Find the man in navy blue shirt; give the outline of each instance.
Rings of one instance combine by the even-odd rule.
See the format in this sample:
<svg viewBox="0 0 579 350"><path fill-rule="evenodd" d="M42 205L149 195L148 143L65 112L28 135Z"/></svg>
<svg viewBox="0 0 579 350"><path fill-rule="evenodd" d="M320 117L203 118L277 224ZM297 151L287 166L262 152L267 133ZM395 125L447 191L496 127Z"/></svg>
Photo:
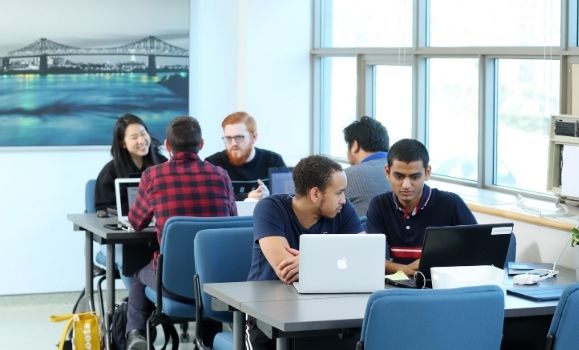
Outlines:
<svg viewBox="0 0 579 350"><path fill-rule="evenodd" d="M425 185L425 181L429 179L431 171L428 152L424 145L415 139L402 139L391 146L387 156L386 175L392 187L392 191L374 197L370 203L367 216L368 233L382 233L386 235L389 259L385 262L386 274L401 271L411 276L416 272L421 254L425 228L431 226L443 226L476 224L476 220L462 199L456 194L435 189Z"/></svg>
<svg viewBox="0 0 579 350"><path fill-rule="evenodd" d="M295 186L295 197L285 194L273 195L260 201L254 211L255 244L253 249L252 264L249 275L247 280L270 280L279 279L287 284L299 279L299 235L304 234L330 234L359 233L363 231L358 217L350 202L345 199L345 191L347 184L346 175L339 164L324 156L315 155L303 159L295 166L293 174Z"/></svg>
<svg viewBox="0 0 579 350"><path fill-rule="evenodd" d="M252 257L252 264L247 280L280 280L285 283L291 283L299 279L299 237L303 234L334 234L359 233L363 232L358 216L350 202L345 197L347 178L340 165L327 157L315 155L304 158L294 167L293 174L295 189L295 197L285 194L273 195L263 199L256 205L254 212L254 228L255 240ZM248 318L247 341L251 342L251 349L275 349L275 342L268 338L256 327L254 319Z"/></svg>

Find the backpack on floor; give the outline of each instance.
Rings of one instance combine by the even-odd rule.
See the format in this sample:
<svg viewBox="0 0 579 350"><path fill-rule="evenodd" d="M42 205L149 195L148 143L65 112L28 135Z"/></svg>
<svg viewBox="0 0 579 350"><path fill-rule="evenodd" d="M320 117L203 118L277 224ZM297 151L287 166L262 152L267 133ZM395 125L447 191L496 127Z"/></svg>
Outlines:
<svg viewBox="0 0 579 350"><path fill-rule="evenodd" d="M125 298L115 305L112 315L111 320L111 324L109 328L109 339L111 339L112 349L115 350L125 350L125 345L126 341L125 336L126 331L127 317L128 305L127 298Z"/></svg>
<svg viewBox="0 0 579 350"><path fill-rule="evenodd" d="M125 335L126 331L128 304L128 299L126 297L117 304L116 304L112 315L109 333L113 350L125 350L126 346L126 340ZM173 324L169 323L163 323L162 326L165 338L165 343L161 349L165 349L171 340L174 349L178 349L179 341L176 330ZM156 330L153 329L152 339L156 339Z"/></svg>

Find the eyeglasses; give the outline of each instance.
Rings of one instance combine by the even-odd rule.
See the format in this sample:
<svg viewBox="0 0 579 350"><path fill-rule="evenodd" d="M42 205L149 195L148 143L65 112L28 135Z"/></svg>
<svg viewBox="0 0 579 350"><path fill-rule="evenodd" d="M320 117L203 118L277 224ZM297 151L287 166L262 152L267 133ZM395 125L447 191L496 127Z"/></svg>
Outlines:
<svg viewBox="0 0 579 350"><path fill-rule="evenodd" d="M236 135L234 136L226 136L222 137L222 139L225 143L229 144L233 143L233 141L238 144L242 143L244 141L245 137L244 135Z"/></svg>

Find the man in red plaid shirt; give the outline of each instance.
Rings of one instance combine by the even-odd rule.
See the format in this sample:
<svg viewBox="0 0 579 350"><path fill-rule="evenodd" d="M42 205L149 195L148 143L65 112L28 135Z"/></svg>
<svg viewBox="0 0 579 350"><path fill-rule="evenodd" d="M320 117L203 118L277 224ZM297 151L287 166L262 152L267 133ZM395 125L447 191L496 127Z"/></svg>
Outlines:
<svg viewBox="0 0 579 350"><path fill-rule="evenodd" d="M165 146L171 156L169 161L147 169L142 175L136 200L129 212L129 220L133 228L138 231L144 229L154 217L158 240L160 244L164 223L172 216L196 216L200 217L219 216L236 216L237 212L232 185L227 173L221 168L201 160L197 154L203 145L200 126L196 119L186 116L174 118L167 128ZM127 321L127 349L146 349L145 329L147 320L153 308L153 304L147 299L144 292L146 285L155 289L156 252L152 261L135 275L135 280L129 290Z"/></svg>

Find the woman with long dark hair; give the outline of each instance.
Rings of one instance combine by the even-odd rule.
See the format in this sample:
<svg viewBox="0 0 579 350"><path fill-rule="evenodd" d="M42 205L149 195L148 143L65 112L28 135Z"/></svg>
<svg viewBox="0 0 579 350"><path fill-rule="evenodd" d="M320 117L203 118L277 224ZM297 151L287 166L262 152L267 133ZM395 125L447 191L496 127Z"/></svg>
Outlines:
<svg viewBox="0 0 579 350"><path fill-rule="evenodd" d="M116 178L140 177L142 172L149 167L168 160L159 152L159 142L150 136L147 126L142 119L135 115L127 113L119 117L115 125L111 149L112 160L105 165L97 177L95 191L95 208L99 211L104 211L108 208L116 208L115 187L114 183ZM121 245L115 245L115 261L117 268L121 273L121 278L124 284L128 288L132 282L132 277L122 275L122 266L123 262ZM106 258L106 251L105 246L101 246L101 251Z"/></svg>
<svg viewBox="0 0 579 350"><path fill-rule="evenodd" d="M141 173L148 167L161 163L167 160L159 151L159 142L150 136L147 126L142 119L135 115L128 113L119 117L115 125L111 149L112 160L105 165L97 177L95 193L95 206L97 210L105 210L108 208L116 208L114 182L116 178L140 177Z"/></svg>

